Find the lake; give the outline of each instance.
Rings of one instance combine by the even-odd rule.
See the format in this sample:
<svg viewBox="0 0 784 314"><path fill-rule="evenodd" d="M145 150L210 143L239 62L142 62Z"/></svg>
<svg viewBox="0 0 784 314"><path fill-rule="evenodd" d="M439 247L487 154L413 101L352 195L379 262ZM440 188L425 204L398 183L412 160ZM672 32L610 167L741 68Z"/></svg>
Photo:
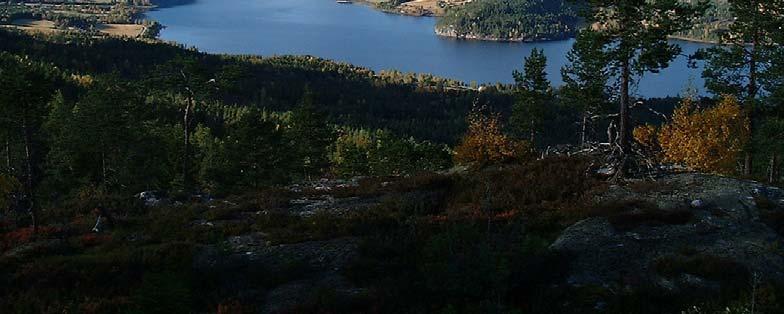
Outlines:
<svg viewBox="0 0 784 314"><path fill-rule="evenodd" d="M548 73L554 84L561 84L560 69L566 62L566 55L574 40L532 43L508 43L459 40L438 37L433 31L436 20L432 18L402 16L383 13L364 5L337 4L334 0L197 0L192 4L159 9L147 13L148 17L158 21L167 27L161 32L161 38L197 48L202 51L213 53L271 55L311 55L344 62L377 70L396 69L405 72L429 73L466 82L491 83L499 82L508 83L513 81L512 70L522 68L523 59L534 47L543 49L548 58ZM688 69L686 58L682 57L660 73L647 75L635 89L637 94L648 97L660 97L680 94L688 85L702 90L701 69ZM709 45L689 42L678 41L686 55Z"/></svg>

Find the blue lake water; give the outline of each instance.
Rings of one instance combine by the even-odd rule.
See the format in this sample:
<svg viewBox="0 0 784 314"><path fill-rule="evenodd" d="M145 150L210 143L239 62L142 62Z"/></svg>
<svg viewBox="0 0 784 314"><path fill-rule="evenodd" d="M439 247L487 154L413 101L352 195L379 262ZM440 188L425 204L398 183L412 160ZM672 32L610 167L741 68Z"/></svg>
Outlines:
<svg viewBox="0 0 784 314"><path fill-rule="evenodd" d="M436 36L433 31L436 19L393 15L380 12L364 5L337 4L334 0L197 0L192 4L160 9L146 13L149 18L159 21L167 27L161 32L161 39L174 41L212 53L272 55L311 55L344 62L377 70L396 69L405 72L429 73L462 81L483 83L512 82L512 70L522 68L523 59L534 47L543 49L548 58L548 73L554 84L561 84L560 69L566 62L566 55L574 40L533 43L508 43L455 40ZM634 91L641 96L656 97L680 94L688 85L702 90L701 69L688 69L685 57L680 57L668 68L657 74L649 74L641 80ZM686 55L708 45L679 41Z"/></svg>

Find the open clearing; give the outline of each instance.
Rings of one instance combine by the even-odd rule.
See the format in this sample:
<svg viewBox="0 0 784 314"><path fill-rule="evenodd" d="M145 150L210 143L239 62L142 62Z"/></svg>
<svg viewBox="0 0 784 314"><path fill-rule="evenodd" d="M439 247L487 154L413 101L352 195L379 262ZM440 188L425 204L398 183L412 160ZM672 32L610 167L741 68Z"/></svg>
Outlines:
<svg viewBox="0 0 784 314"><path fill-rule="evenodd" d="M404 3L399 6L400 12L404 14L417 15L425 15L426 11L431 13L427 15L440 16L444 16L447 7L463 5L463 4L471 2L473 0L416 0ZM438 4L442 2L442 6Z"/></svg>
<svg viewBox="0 0 784 314"><path fill-rule="evenodd" d="M415 0L403 3L398 6L395 11L399 14L417 16L442 16L446 13L446 8L451 7L458 6L474 1L472 0ZM378 5L390 0L361 0L357 2L363 2Z"/></svg>
<svg viewBox="0 0 784 314"><path fill-rule="evenodd" d="M144 29L144 25L134 24L98 24L96 27L99 32L112 36L121 37L127 37L134 38L140 35ZM38 33L53 34L63 30L56 28L54 22L46 20L18 19L20 20L14 20L11 26L31 33Z"/></svg>
<svg viewBox="0 0 784 314"><path fill-rule="evenodd" d="M123 37L129 37L134 38L140 35L144 29L144 25L134 24L99 24L97 27L98 30L104 33L108 34L112 36Z"/></svg>
<svg viewBox="0 0 784 314"><path fill-rule="evenodd" d="M41 33L50 34L58 32L59 30L55 28L54 22L45 20L20 19L12 22L13 26L24 31L34 33Z"/></svg>

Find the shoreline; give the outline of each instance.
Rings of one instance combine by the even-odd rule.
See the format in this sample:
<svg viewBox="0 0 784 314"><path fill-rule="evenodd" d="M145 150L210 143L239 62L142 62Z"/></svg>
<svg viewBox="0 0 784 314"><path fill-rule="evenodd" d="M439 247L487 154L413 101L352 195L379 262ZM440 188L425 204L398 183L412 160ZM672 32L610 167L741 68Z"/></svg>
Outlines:
<svg viewBox="0 0 784 314"><path fill-rule="evenodd" d="M475 41L506 43L530 43L547 42L567 40L575 38L575 33L551 38L540 38L536 39L522 38L501 38L489 37L472 34L458 34L453 30L448 30L437 26L432 30L435 36L445 39ZM355 0L349 5L362 5L386 14L389 14L419 18L438 18L442 15L432 15L412 14L403 10L399 10L400 6L393 9L384 8L379 6L377 1L369 0ZM167 26L155 20L150 19L146 19L146 13L152 11L163 8L171 8L183 5L194 4L197 0L155 0L152 6L137 7L143 9L138 15L147 21L154 22L166 29ZM716 41L700 39L683 36L673 35L668 39L695 43L717 45ZM158 35L153 40L161 40Z"/></svg>
<svg viewBox="0 0 784 314"><path fill-rule="evenodd" d="M380 2L376 2L371 0L353 0L352 4L356 4L369 6L373 9L384 13L397 15L404 16L416 17L435 18L442 17L444 14L439 14L435 12L428 11L424 11L417 13L411 11L407 11L400 8L406 6L403 4L393 8L384 8L379 6Z"/></svg>
<svg viewBox="0 0 784 314"><path fill-rule="evenodd" d="M490 37L472 34L458 34L453 30L446 30L437 26L433 30L436 36L449 39L464 40L492 42L507 43L530 43L566 40L575 38L575 34L570 34L554 38L531 39L523 38L500 38ZM391 14L403 16L426 18L438 18L444 15L430 14L415 14L400 9L401 5L392 9L380 7L376 1L368 0L355 0L350 4L355 4L367 6L373 9L387 14ZM701 39L677 35L672 35L668 39L695 43L716 45L719 42L712 40Z"/></svg>
<svg viewBox="0 0 784 314"><path fill-rule="evenodd" d="M436 27L434 30L435 35L439 37L460 40L485 41L486 42L513 43L530 43L547 42L567 40L574 38L573 34L552 38L529 39L525 38L502 38L488 37L471 34L458 34L453 30L446 30Z"/></svg>
<svg viewBox="0 0 784 314"><path fill-rule="evenodd" d="M720 43L717 41L702 39L693 38L684 36L673 35L668 37L670 38L668 39L675 40L684 41L688 42L706 44L717 45Z"/></svg>

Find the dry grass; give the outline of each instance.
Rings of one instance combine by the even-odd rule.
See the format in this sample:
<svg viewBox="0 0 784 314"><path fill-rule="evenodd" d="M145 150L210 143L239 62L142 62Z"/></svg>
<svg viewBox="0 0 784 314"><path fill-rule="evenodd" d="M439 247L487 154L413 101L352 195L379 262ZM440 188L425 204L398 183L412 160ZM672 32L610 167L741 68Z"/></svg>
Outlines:
<svg viewBox="0 0 784 314"><path fill-rule="evenodd" d="M142 33L143 29L143 25L133 24L98 24L98 30L103 33L107 34L111 36L122 37L128 37L133 38L137 37Z"/></svg>
<svg viewBox="0 0 784 314"><path fill-rule="evenodd" d="M30 33L38 33L51 34L59 32L61 30L56 29L54 22L45 20L20 19L12 22L12 25L17 28Z"/></svg>
<svg viewBox="0 0 784 314"><path fill-rule="evenodd" d="M417 15L417 12L422 12L425 10L432 12L433 15L438 16L442 16L446 13L446 9L438 5L442 0L415 0L408 2L404 3L399 7L402 12L408 14L410 12L415 15ZM442 1L446 3L446 7L463 5L472 1L473 0L444 0Z"/></svg>
<svg viewBox="0 0 784 314"><path fill-rule="evenodd" d="M120 37L137 38L142 32L145 26L136 24L98 24L97 29L102 33L111 36ZM13 27L31 33L37 33L52 34L60 32L61 30L56 28L54 22L46 20L19 19L12 22Z"/></svg>
<svg viewBox="0 0 784 314"><path fill-rule="evenodd" d="M453 6L458 6L474 1L472 0L414 0L402 4L397 7L397 11L402 14L418 16L425 15L425 12L431 12L431 15L436 16L444 16L446 9L439 6L439 2L446 2L446 7ZM386 0L363 0L366 2L374 4L378 4L388 1Z"/></svg>

